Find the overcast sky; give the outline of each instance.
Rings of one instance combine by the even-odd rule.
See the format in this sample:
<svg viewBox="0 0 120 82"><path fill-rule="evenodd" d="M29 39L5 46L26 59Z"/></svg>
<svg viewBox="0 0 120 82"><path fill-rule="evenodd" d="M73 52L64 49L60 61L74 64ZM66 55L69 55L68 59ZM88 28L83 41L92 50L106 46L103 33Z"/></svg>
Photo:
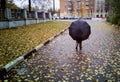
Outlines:
<svg viewBox="0 0 120 82"><path fill-rule="evenodd" d="M14 0L14 3L19 7L23 6L22 7L25 5L28 5L28 0L24 0L24 3L20 2L20 0ZM55 8L58 9L60 8L60 4L59 0L55 0ZM52 3L48 5L52 6L50 7L53 7L53 4ZM34 7L36 5L32 3L31 3Z"/></svg>
<svg viewBox="0 0 120 82"><path fill-rule="evenodd" d="M55 0L55 4L57 5L55 5L58 10L60 7L60 1L59 0Z"/></svg>

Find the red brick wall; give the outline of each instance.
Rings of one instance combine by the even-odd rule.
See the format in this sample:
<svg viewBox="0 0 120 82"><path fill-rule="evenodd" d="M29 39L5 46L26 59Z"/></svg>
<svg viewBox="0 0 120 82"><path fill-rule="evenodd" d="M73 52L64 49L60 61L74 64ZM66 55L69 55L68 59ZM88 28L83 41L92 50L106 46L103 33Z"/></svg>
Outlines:
<svg viewBox="0 0 120 82"><path fill-rule="evenodd" d="M76 16L74 15L78 15L77 6L77 2L76 4L77 1L76 0L72 0L73 4L73 10L75 10L71 13L69 12L68 7L68 0L60 0L60 13L64 13L65 12L69 15ZM85 3L85 8L86 6L86 2L91 3L87 6L89 7L87 11L86 9L86 14L89 13L90 14L92 10L92 13L94 13L94 0L80 0L80 1ZM90 4L91 4L91 5L90 6Z"/></svg>

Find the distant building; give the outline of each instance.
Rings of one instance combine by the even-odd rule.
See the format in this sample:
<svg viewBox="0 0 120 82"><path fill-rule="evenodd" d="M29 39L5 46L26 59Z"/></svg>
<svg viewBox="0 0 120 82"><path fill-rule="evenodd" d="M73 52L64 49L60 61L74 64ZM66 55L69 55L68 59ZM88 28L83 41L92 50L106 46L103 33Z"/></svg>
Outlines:
<svg viewBox="0 0 120 82"><path fill-rule="evenodd" d="M60 17L64 17L75 16L81 16L79 17L83 16L88 17L93 17L94 15L94 0L60 0Z"/></svg>
<svg viewBox="0 0 120 82"><path fill-rule="evenodd" d="M89 17L94 17L94 4L95 0L86 0L86 16Z"/></svg>
<svg viewBox="0 0 120 82"><path fill-rule="evenodd" d="M107 13L106 9L105 8L105 0L95 0L95 12L94 16L97 17L106 17Z"/></svg>

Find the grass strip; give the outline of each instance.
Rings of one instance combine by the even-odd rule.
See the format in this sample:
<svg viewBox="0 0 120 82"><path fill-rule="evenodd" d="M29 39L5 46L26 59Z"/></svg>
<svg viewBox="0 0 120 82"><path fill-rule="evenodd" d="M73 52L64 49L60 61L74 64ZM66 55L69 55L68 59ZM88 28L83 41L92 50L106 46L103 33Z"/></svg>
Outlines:
<svg viewBox="0 0 120 82"><path fill-rule="evenodd" d="M1 29L0 32L0 68L4 66L6 64L13 60L22 55L28 51L32 49L46 40L58 33L62 30L66 28L70 25L70 22L51 21L49 22L37 24L35 24L24 26L18 27L10 29Z"/></svg>

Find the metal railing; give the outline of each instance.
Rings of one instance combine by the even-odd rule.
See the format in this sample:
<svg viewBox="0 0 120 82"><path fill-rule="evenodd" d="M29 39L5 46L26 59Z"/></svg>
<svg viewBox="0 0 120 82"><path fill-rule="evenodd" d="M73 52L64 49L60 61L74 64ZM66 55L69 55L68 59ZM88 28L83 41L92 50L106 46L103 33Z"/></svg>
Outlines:
<svg viewBox="0 0 120 82"><path fill-rule="evenodd" d="M5 10L4 9L0 9L0 20L6 20L5 17Z"/></svg>

